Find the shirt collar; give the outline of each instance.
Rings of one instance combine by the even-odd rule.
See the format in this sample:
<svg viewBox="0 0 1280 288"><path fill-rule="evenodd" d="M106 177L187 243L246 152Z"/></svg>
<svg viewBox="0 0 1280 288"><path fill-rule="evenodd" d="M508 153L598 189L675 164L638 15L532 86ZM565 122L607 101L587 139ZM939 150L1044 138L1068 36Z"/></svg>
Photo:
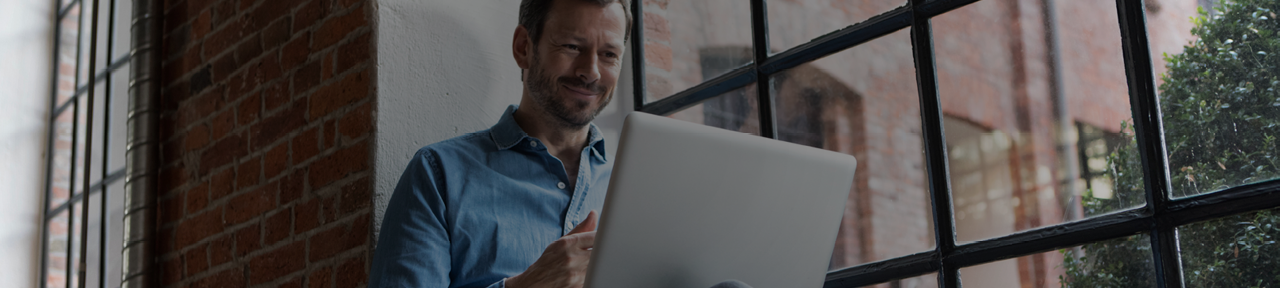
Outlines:
<svg viewBox="0 0 1280 288"><path fill-rule="evenodd" d="M508 107L499 120L490 130L490 136L499 150L506 150L516 146L527 139L532 139L518 124L515 120L513 114L518 109L518 105L513 104ZM603 135L594 123L589 123L588 144L592 149L592 154L602 160L607 161Z"/></svg>

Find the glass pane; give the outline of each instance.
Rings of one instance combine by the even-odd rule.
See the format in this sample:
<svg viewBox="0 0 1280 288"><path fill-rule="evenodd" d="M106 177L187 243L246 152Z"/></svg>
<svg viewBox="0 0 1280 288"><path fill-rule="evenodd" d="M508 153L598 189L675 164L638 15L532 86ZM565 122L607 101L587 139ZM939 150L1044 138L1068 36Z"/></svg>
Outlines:
<svg viewBox="0 0 1280 288"><path fill-rule="evenodd" d="M753 83L743 87L720 95L696 105L672 114L668 117L682 120L755 135L760 135L759 127L756 84Z"/></svg>
<svg viewBox="0 0 1280 288"><path fill-rule="evenodd" d="M810 41L818 37L866 20L905 5L907 0L840 0L778 1L767 1L767 9L770 49L772 53L780 52Z"/></svg>
<svg viewBox="0 0 1280 288"><path fill-rule="evenodd" d="M66 287L68 270L67 255L67 249L70 240L68 222L69 217L68 212L64 211L55 215L52 220L47 222L49 237L45 251L47 275L43 275L46 287Z"/></svg>
<svg viewBox="0 0 1280 288"><path fill-rule="evenodd" d="M1241 0L1237 1L1185 1L1179 4L1164 1L1154 9L1148 9L1152 56L1163 117L1173 197L1189 196L1280 177L1280 125L1280 54L1280 21L1275 20L1280 10L1280 1L1264 0Z"/></svg>
<svg viewBox="0 0 1280 288"><path fill-rule="evenodd" d="M915 277L900 279L873 285L867 286L861 286L865 288L928 288L932 287L934 288L938 287L937 280L937 273L932 273Z"/></svg>
<svg viewBox="0 0 1280 288"><path fill-rule="evenodd" d="M1132 139L1129 101L1114 0L1083 0L1079 1L980 1L933 18L937 73L943 112L958 242L970 242L1140 206L1144 203L1140 158ZM1051 45L1045 36L1048 29L1054 29L1058 45ZM1042 5L1047 2L1056 5L1050 9ZM1052 16L1052 25L1042 24ZM1053 16L1044 11L1057 11Z"/></svg>
<svg viewBox="0 0 1280 288"><path fill-rule="evenodd" d="M1209 221L1185 225L1178 229L1179 244L1186 287L1271 287L1280 282L1280 258L1275 257L1280 253L1280 208L1242 214Z"/></svg>
<svg viewBox="0 0 1280 288"><path fill-rule="evenodd" d="M846 206L846 210L829 268L833 270L906 255L930 249L934 245L930 199L925 170L919 104L909 31L905 29L864 44L779 73L772 76L779 138L786 141L853 155L860 160Z"/></svg>
<svg viewBox="0 0 1280 288"><path fill-rule="evenodd" d="M1092 243L1065 249L998 261L960 269L960 278L964 287L1000 288L1029 287L1061 287L1065 288L1080 287L1155 287L1155 275L1149 239L1145 234L1141 234Z"/></svg>
<svg viewBox="0 0 1280 288"><path fill-rule="evenodd" d="M644 43L647 101L653 101L664 98L752 62L751 44L752 39L750 13L750 6L747 1L733 0L674 0L670 1L644 1Z"/></svg>

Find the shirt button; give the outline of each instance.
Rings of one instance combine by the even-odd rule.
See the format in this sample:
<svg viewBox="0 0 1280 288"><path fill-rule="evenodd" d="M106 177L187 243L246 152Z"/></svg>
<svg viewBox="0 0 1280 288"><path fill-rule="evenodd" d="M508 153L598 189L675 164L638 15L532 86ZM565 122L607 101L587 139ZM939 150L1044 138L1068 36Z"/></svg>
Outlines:
<svg viewBox="0 0 1280 288"><path fill-rule="evenodd" d="M537 142L533 141L530 141L529 143L531 147L535 147L535 149L538 145Z"/></svg>
<svg viewBox="0 0 1280 288"><path fill-rule="evenodd" d="M564 182L559 182L557 185L557 187L561 189L565 189L566 185Z"/></svg>

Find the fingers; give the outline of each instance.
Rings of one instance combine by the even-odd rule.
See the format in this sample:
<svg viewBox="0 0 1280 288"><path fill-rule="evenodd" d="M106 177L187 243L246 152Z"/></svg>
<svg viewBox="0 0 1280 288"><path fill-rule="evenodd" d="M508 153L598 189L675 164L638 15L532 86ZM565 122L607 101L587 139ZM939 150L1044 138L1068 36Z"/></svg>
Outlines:
<svg viewBox="0 0 1280 288"><path fill-rule="evenodd" d="M598 221L598 213L594 210L589 212L586 218L567 234L571 234L570 235L584 232L597 230L596 229Z"/></svg>

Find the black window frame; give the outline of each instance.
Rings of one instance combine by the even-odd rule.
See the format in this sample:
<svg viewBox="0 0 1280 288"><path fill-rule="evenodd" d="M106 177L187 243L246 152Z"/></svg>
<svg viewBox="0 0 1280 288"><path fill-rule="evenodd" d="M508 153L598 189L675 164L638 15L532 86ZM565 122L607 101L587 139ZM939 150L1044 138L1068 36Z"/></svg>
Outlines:
<svg viewBox="0 0 1280 288"><path fill-rule="evenodd" d="M125 129L125 123L111 121L113 103L129 100L114 94L113 80L122 77L129 78L132 67L125 69L125 65L132 63L134 50L119 56L115 46L122 41L132 41L116 33L117 15L130 15L132 11L117 8L120 0L53 0L53 35L50 83L49 111L45 152L45 173L41 219L41 229L38 288L49 286L50 247L50 227L61 212L67 212L67 233L64 287L86 287L90 284L88 270L96 270L97 287L107 287L108 252L119 249L107 249L109 231L122 232L123 219L109 220L107 209L113 206L123 206L123 203L108 203L110 186L125 181L128 165L112 170L111 149L123 150L128 148L112 146L111 129ZM69 195L65 202L53 207L54 170L57 165L55 145L59 117L68 112L72 113L69 167L66 182ZM67 99L59 102L59 87L61 56L61 49L73 42L75 50L73 83L74 91ZM71 10L80 8L73 41L64 42L63 22L72 15ZM97 210L98 235L89 235L90 207ZM96 101L99 96L103 97L100 117L94 115ZM100 164L98 179L94 180L92 164ZM105 53L99 53L100 37L105 37ZM87 261L90 253L97 254L97 264ZM88 33L88 51L84 51L84 33ZM101 137L94 137L94 128L102 129ZM92 205L94 194L99 197L98 205ZM105 31L100 30L101 19L106 21ZM93 155L94 147L100 147L100 155ZM80 133L81 121L85 124L83 138ZM80 210L80 219L76 219L76 204ZM98 85L102 85L102 96L97 90ZM80 230L73 229L78 220ZM83 72L88 72L90 77L82 77ZM125 159L113 159L118 164ZM97 249L90 249L90 244L95 244ZM133 20L132 26L142 25ZM101 4L108 5L104 11Z"/></svg>
<svg viewBox="0 0 1280 288"><path fill-rule="evenodd" d="M961 287L958 269L971 266L1136 234L1149 234L1157 287L1184 287L1176 230L1181 225L1280 206L1280 179L1238 186L1215 192L1181 198L1172 198L1161 116L1147 36L1145 6L1143 0L1116 0L1125 71L1135 134L1143 165L1146 204L1140 207L1062 224L1040 227L986 240L957 244L941 110L932 39L931 18L981 0L909 0L906 5L770 56L765 0L751 0L753 62L657 101L646 103L643 1L633 0L630 4L634 20L631 43L634 108L638 111L659 115L668 115L728 92L756 83L761 136L777 139L774 99L771 95L771 75L904 29L910 29L922 121L922 130L936 247L932 250L828 272L824 287L859 287L928 274L936 272L939 288Z"/></svg>

